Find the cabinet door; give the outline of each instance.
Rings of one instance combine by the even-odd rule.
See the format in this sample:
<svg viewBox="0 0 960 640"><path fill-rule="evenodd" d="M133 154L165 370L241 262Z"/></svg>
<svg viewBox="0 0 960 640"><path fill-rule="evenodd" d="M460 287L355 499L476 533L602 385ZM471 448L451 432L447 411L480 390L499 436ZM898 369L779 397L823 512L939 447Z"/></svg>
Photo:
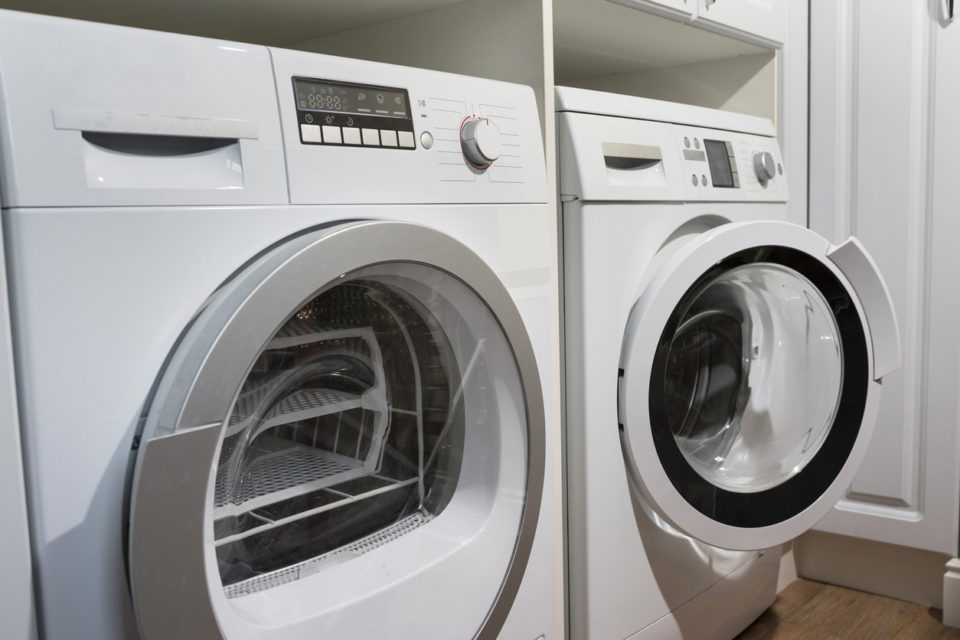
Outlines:
<svg viewBox="0 0 960 640"><path fill-rule="evenodd" d="M956 294L956 275L960 270L960 254L956 249L960 223L954 212L960 193L954 170L960 160L956 141L960 135L960 79L952 62L960 59L960 25L946 26L932 10L934 2L880 3L867 0L815 0L811 2L810 202L810 227L834 241L856 233L877 261L892 294L903 341L903 368L885 379L879 419L870 449L844 500L817 525L820 530L957 555L960 478L958 455L958 391L960 387L960 306Z"/></svg>
<svg viewBox="0 0 960 640"><path fill-rule="evenodd" d="M783 43L786 29L787 3L780 0L698 0L698 23L703 27L757 43L776 46Z"/></svg>

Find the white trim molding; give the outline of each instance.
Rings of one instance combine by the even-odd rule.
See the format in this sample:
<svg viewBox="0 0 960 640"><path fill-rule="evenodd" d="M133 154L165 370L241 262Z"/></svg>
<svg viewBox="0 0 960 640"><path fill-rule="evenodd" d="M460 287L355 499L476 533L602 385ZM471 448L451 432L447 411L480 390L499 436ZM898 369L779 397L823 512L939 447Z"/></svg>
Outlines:
<svg viewBox="0 0 960 640"><path fill-rule="evenodd" d="M943 579L943 623L948 626L956 627L960 627L960 558L952 558L945 564L945 571Z"/></svg>

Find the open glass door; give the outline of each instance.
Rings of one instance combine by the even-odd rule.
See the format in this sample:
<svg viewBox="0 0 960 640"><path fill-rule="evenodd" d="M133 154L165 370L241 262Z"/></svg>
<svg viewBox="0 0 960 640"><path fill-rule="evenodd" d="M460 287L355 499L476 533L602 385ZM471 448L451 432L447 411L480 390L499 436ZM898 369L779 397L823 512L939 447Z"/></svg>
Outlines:
<svg viewBox="0 0 960 640"><path fill-rule="evenodd" d="M871 259L854 239L836 248L810 230L784 223L764 222L724 225L677 246L666 246L652 266L630 317L622 354L619 403L624 453L637 490L679 529L709 544L732 549L760 549L787 541L816 523L842 496L863 456L875 423L880 378L899 366L899 340L889 295Z"/></svg>
<svg viewBox="0 0 960 640"><path fill-rule="evenodd" d="M451 238L422 227L394 222L366 222L331 227L291 239L253 262L214 295L184 337L162 377L146 423L135 476L130 536L131 581L141 630L145 637L297 638L302 637L495 638L512 603L530 551L542 491L544 432L542 397L535 359L519 313L498 278L477 256Z"/></svg>

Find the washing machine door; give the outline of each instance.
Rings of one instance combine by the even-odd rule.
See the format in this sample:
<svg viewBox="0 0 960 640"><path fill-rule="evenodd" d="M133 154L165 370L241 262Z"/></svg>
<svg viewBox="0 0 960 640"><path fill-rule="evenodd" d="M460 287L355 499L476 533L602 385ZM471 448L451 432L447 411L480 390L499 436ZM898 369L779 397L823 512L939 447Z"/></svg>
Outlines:
<svg viewBox="0 0 960 640"><path fill-rule="evenodd" d="M141 632L146 639L189 638L496 638L525 571L539 511L544 473L544 411L536 361L518 309L494 272L464 245L438 232L411 224L376 221L335 225L289 239L248 264L210 298L180 342L156 386L136 459L129 524L129 564L132 592Z"/></svg>
<svg viewBox="0 0 960 640"><path fill-rule="evenodd" d="M842 497L863 457L875 423L881 378L899 367L900 356L898 331L890 297L875 264L855 238L837 247L803 227L774 221L725 225L664 247L651 266L629 318L621 358L619 410L623 451L635 490L677 529L710 545L739 550L763 548L786 542L815 524Z"/></svg>

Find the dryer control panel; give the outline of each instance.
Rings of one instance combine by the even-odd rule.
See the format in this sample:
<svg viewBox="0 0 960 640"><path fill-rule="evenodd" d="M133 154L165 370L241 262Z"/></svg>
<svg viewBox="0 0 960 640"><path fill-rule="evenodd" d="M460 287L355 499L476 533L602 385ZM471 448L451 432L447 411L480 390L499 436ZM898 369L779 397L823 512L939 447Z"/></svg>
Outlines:
<svg viewBox="0 0 960 640"><path fill-rule="evenodd" d="M271 49L287 169L290 201L295 204L320 204L547 203L546 171L538 109L531 87L409 67L281 49Z"/></svg>
<svg viewBox="0 0 960 640"><path fill-rule="evenodd" d="M361 84L355 84L314 78L295 77L292 79L301 144L353 145L371 148L415 149L414 129L407 89Z"/></svg>

